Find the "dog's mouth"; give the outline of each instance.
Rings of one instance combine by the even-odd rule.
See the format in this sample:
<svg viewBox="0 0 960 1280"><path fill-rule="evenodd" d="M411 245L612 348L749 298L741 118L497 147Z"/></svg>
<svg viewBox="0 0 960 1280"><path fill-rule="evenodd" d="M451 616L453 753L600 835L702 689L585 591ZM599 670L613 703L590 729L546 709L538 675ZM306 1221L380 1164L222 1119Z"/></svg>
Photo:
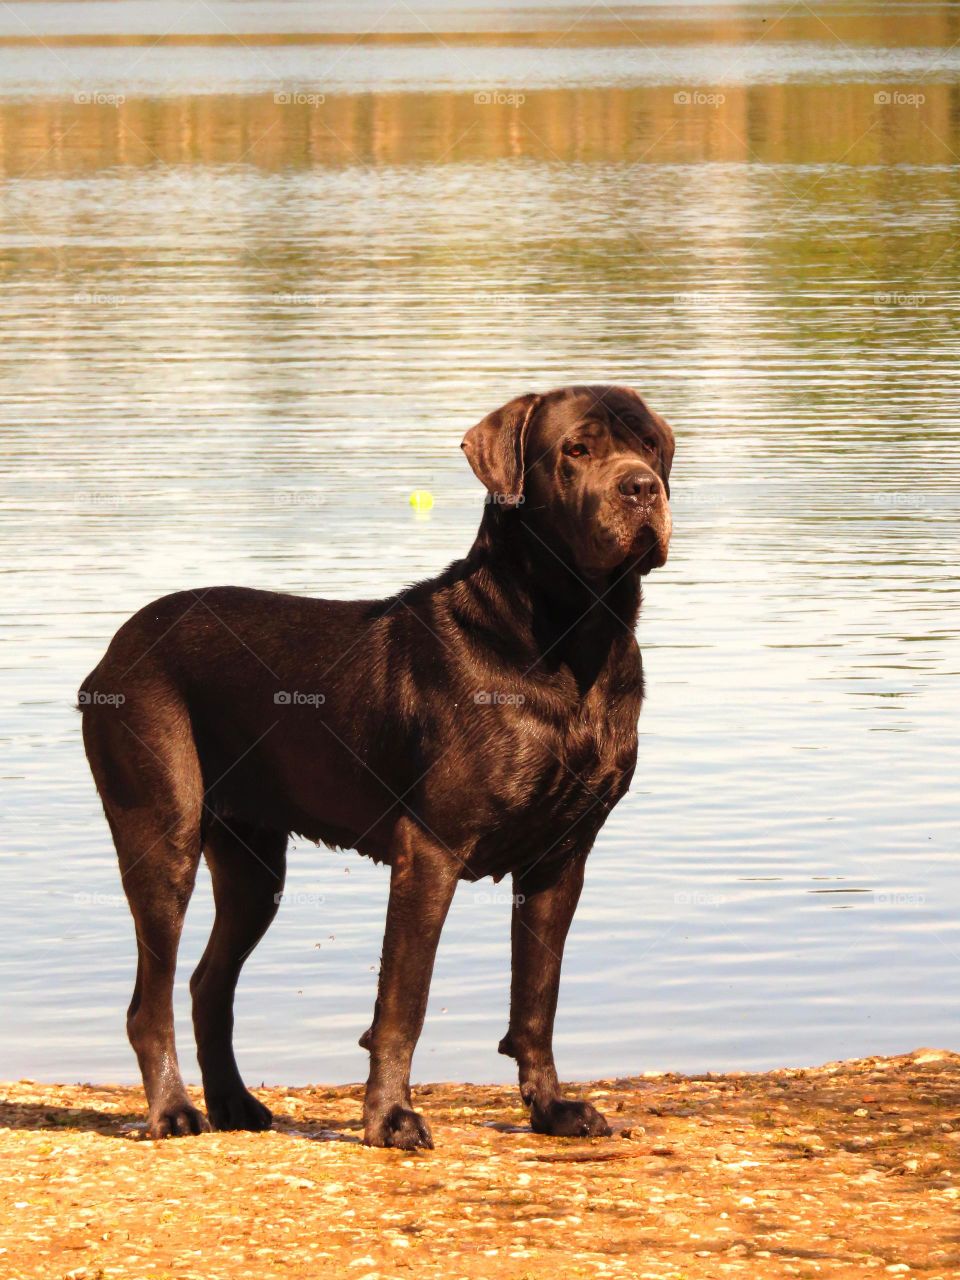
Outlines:
<svg viewBox="0 0 960 1280"><path fill-rule="evenodd" d="M667 560L672 529L672 522L669 504L664 496L660 495L632 509L626 519L617 522L615 534L621 563L635 568L641 575L665 564Z"/></svg>
<svg viewBox="0 0 960 1280"><path fill-rule="evenodd" d="M642 556L649 560L649 568L661 567L667 561L672 530L672 518L669 503L664 496L660 496L637 512L637 522L632 543L628 554Z"/></svg>
<svg viewBox="0 0 960 1280"><path fill-rule="evenodd" d="M637 570L642 574L664 565L668 559L671 525L669 513L662 510L656 511L649 522L642 524L635 534L624 557L625 561L633 561Z"/></svg>
<svg viewBox="0 0 960 1280"><path fill-rule="evenodd" d="M600 529L592 540L591 552L580 558L585 571L598 574L634 570L642 576L667 563L672 524L668 505L662 501L631 512L627 519L622 511L617 511L610 523Z"/></svg>

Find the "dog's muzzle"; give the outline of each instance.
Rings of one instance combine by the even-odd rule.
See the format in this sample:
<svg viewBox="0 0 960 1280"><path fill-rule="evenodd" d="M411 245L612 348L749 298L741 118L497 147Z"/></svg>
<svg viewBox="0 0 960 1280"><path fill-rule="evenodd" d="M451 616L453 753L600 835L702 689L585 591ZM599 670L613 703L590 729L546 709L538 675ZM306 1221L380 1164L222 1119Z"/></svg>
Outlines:
<svg viewBox="0 0 960 1280"><path fill-rule="evenodd" d="M672 526L671 514L665 488L658 476L651 469L634 467L622 474L617 483L617 496L623 512L634 531L634 551L641 551L646 561L646 570L666 563Z"/></svg>

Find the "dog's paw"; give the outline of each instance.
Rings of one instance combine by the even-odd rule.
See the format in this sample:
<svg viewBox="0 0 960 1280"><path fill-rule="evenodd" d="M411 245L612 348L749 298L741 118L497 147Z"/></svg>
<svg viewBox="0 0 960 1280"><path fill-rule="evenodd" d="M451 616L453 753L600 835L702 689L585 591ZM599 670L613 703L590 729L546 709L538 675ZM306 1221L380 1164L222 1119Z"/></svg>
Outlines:
<svg viewBox="0 0 960 1280"><path fill-rule="evenodd" d="M270 1110L244 1088L234 1092L207 1097L207 1111L213 1129L230 1131L241 1130L256 1132L264 1131L271 1128L273 1116Z"/></svg>
<svg viewBox="0 0 960 1280"><path fill-rule="evenodd" d="M152 1139L163 1139L171 1137L194 1135L209 1131L210 1125L203 1113L185 1101L162 1106L150 1115L147 1128L147 1136Z"/></svg>
<svg viewBox="0 0 960 1280"><path fill-rule="evenodd" d="M610 1136L611 1130L604 1116L588 1102L581 1101L557 1099L542 1108L535 1104L531 1110L531 1126L534 1132L553 1136L581 1138Z"/></svg>
<svg viewBox="0 0 960 1280"><path fill-rule="evenodd" d="M433 1149L434 1144L429 1126L423 1117L414 1111L395 1105L383 1114L368 1120L365 1126L364 1143L370 1146L409 1150L421 1148Z"/></svg>

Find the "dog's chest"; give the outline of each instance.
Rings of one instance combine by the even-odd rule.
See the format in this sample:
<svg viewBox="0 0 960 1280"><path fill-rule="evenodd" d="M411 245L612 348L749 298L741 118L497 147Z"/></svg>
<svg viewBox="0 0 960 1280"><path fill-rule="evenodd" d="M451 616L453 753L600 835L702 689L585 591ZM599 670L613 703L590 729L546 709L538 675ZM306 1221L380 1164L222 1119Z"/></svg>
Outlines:
<svg viewBox="0 0 960 1280"><path fill-rule="evenodd" d="M479 835L476 850L478 873L500 876L534 864L558 862L591 845L608 814L628 789L636 760L636 723L640 708L639 688L616 700L600 695L583 699L564 717L541 715L533 708L517 719L496 766L486 774L487 804L483 807L493 820Z"/></svg>
<svg viewBox="0 0 960 1280"><path fill-rule="evenodd" d="M605 811L619 800L629 780L636 758L636 717L639 712L639 700L633 713L624 708L601 703L592 705L586 699L565 725L549 734L538 734L540 747L539 774L533 799L541 799L547 804L556 824L570 821L586 808L597 807Z"/></svg>

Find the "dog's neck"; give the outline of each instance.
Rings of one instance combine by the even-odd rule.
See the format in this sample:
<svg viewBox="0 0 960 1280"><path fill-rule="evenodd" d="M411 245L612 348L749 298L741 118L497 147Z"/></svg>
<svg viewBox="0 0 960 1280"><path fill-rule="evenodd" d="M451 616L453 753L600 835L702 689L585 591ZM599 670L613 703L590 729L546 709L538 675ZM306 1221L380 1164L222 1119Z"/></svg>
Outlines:
<svg viewBox="0 0 960 1280"><path fill-rule="evenodd" d="M563 661L573 668L581 683L592 681L614 652L631 645L641 602L640 576L635 570L618 568L608 574L588 579L559 552L547 547L527 525L522 508L504 508L488 503L474 545L460 567L460 579L472 595L482 598L487 623L502 627L502 633L523 641L526 654L549 668Z"/></svg>

